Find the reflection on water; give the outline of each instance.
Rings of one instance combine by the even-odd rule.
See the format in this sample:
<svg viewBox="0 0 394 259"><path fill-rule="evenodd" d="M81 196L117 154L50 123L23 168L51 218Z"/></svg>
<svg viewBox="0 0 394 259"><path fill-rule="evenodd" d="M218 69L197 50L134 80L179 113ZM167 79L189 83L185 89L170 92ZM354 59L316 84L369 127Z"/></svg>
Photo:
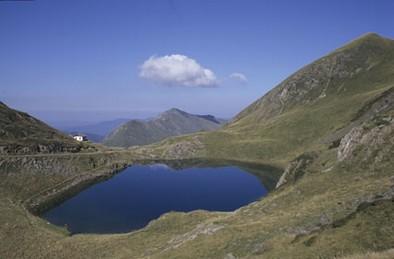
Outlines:
<svg viewBox="0 0 394 259"><path fill-rule="evenodd" d="M136 165L129 167L109 180L94 185L54 208L46 212L43 217L55 224L62 226L66 225L72 233L109 233L126 232L144 227L152 220L157 218L164 213L172 211L181 211L186 212L198 209L214 211L231 211L265 196L268 190L276 183L278 176L277 172L259 171L255 167L252 175L240 166L225 166L219 163L203 164L194 160L185 162L175 161L146 165ZM265 179L270 187L266 188ZM194 166L189 168L185 166Z"/></svg>

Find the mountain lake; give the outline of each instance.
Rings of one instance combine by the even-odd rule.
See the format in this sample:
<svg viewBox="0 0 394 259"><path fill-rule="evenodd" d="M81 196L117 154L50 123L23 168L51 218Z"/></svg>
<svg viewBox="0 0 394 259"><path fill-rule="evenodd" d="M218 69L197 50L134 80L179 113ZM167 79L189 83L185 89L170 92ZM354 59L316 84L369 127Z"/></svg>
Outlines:
<svg viewBox="0 0 394 259"><path fill-rule="evenodd" d="M134 165L127 168L110 179L91 186L76 195L44 213L42 217L51 223L60 226L66 226L71 233L122 233L143 228L152 220L156 219L162 214L173 211L188 212L199 209L211 211L232 211L259 199L267 194L267 189L258 177L237 166L221 166L193 167L176 170L164 164L152 164L150 165Z"/></svg>

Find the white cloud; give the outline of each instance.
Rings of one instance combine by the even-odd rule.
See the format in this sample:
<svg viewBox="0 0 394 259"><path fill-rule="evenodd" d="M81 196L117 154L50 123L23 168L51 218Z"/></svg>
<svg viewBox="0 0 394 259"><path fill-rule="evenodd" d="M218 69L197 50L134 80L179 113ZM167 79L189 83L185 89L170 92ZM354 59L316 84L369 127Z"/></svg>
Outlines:
<svg viewBox="0 0 394 259"><path fill-rule="evenodd" d="M228 76L232 79L233 79L246 83L248 81L246 76L245 75L241 73L236 72L229 75L231 76Z"/></svg>
<svg viewBox="0 0 394 259"><path fill-rule="evenodd" d="M140 77L160 83L165 85L174 86L185 86L208 87L212 87L217 85L217 80L215 74L210 70L203 67L195 60L183 55L175 54L159 57L152 56L141 65L140 70Z"/></svg>

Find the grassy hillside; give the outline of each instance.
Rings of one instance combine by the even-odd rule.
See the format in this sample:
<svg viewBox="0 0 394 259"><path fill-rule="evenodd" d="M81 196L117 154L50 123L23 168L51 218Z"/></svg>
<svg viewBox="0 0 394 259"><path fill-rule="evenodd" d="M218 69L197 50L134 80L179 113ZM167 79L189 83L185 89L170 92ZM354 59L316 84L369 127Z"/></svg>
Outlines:
<svg viewBox="0 0 394 259"><path fill-rule="evenodd" d="M223 129L167 139L159 143L127 150L93 154L61 154L54 156L2 156L0 162L0 257L9 258L251 258L367 258L392 258L394 243L394 160L394 41L369 33L298 71L242 112ZM230 159L272 164L283 166L284 170L276 189L263 199L231 212L218 212L196 211L189 213L169 212L140 230L130 233L110 235L80 234L70 236L65 228L56 227L33 215L26 209L76 182L108 175L108 171L115 170L138 158L190 158L195 157Z"/></svg>
<svg viewBox="0 0 394 259"><path fill-rule="evenodd" d="M284 166L293 158L307 151L324 148L331 135L344 128L356 117L366 104L394 86L394 41L380 37L376 34L367 34L303 68L292 75L237 115L234 120L221 130L195 135L171 139L153 147L158 155L173 155L170 151L176 143L191 143L200 142L194 146L195 151L187 150L186 155L244 160L249 160L279 164Z"/></svg>
<svg viewBox="0 0 394 259"><path fill-rule="evenodd" d="M382 115L380 119L361 126L362 131L360 137L365 141L358 143L353 138L345 141L339 146L347 146L347 141L355 144L355 152L351 152L344 161L337 161L338 150L334 148L308 156L312 160L305 166L287 170L289 176L293 173L298 177L288 177L287 183L260 201L251 204L231 213L218 213L199 211L188 213L168 213L141 230L131 233L111 235L80 234L69 236L66 230L48 224L43 220L30 214L8 192L2 193L0 221L0 254L6 258L53 258L80 258L275 258L338 258L354 254L372 253L376 255L390 253L384 251L393 247L394 225L392 200L394 196L392 173L393 163L394 145L386 145L383 149L380 143L394 143L394 114L389 112ZM37 176L10 169L7 186L2 185L1 191L8 190L10 183L18 184L12 177L19 172L26 177L20 180L33 183ZM86 155L85 161L80 161L81 157L77 156L70 162L74 168L72 176L81 165L88 170L88 165L97 160L91 155ZM25 190L22 195L27 198L32 194L31 190ZM375 163L378 156L380 163ZM113 154L114 158L120 156Z"/></svg>
<svg viewBox="0 0 394 259"><path fill-rule="evenodd" d="M0 153L31 153L74 152L80 151L82 146L70 137L50 127L44 123L26 113L17 111L10 108L0 101Z"/></svg>

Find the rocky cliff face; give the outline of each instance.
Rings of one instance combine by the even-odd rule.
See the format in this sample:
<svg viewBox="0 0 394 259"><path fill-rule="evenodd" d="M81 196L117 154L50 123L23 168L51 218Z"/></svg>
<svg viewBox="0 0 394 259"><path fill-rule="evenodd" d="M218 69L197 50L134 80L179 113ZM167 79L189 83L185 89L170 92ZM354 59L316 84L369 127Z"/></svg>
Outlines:
<svg viewBox="0 0 394 259"><path fill-rule="evenodd" d="M355 127L347 134L342 139L339 146L337 155L338 161L353 160L357 157L364 161L372 160L373 163L377 163L381 162L383 154L387 153L389 148L394 147L394 113L392 112L387 114L377 116L370 121L365 122L361 126Z"/></svg>

